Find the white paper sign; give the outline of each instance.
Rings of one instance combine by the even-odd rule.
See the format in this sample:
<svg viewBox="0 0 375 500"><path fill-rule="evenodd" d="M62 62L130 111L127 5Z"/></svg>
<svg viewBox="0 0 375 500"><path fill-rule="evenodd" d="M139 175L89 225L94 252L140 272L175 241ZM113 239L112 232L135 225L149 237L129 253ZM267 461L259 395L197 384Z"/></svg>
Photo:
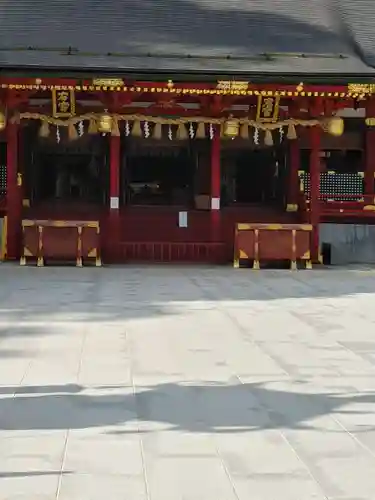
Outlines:
<svg viewBox="0 0 375 500"><path fill-rule="evenodd" d="M110 197L110 209L118 210L119 208L119 197Z"/></svg>
<svg viewBox="0 0 375 500"><path fill-rule="evenodd" d="M184 212L179 212L179 227L182 228L187 228L188 226L188 215L186 211Z"/></svg>
<svg viewBox="0 0 375 500"><path fill-rule="evenodd" d="M212 198L211 201L211 209L214 210L220 210L220 198Z"/></svg>

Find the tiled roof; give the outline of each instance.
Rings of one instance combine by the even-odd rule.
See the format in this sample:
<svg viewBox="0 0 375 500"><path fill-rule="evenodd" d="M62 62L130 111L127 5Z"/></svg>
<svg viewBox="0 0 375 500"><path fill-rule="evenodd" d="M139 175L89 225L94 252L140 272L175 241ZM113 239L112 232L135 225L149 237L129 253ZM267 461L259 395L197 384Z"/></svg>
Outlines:
<svg viewBox="0 0 375 500"><path fill-rule="evenodd" d="M230 74L240 73L244 74L327 75L375 75L375 0L100 0L0 0L0 12L2 27L0 34L0 68L33 68L106 71L170 72Z"/></svg>

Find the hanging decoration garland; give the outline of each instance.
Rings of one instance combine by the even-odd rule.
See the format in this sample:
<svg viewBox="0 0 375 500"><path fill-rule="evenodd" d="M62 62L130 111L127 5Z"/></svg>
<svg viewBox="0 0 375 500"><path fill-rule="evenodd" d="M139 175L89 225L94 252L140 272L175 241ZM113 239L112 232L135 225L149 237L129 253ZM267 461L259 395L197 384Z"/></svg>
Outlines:
<svg viewBox="0 0 375 500"><path fill-rule="evenodd" d="M264 141L266 145L272 146L274 142L272 132L278 129L282 141L285 126L287 130L287 139L292 140L297 138L296 126L306 127L319 126L324 130L332 130L331 122L335 121L335 134L338 130L343 131L343 122L337 125L338 121L343 119L336 117L318 120L314 119L305 120L291 118L275 122L260 122L246 118L231 118L189 117L180 117L172 118L148 116L136 114L130 115L111 114L106 111L100 114L90 113L65 119L61 119L38 113L21 113L11 119L13 123L18 119L41 120L40 136L48 138L50 126L67 127L70 140L76 139L84 134L84 122L89 121L88 134L95 134L99 132L105 135L110 134L116 136L120 135L119 123L125 120L125 136L131 135L135 137L151 137L155 139L162 139L162 125L168 125L168 138L172 141L174 134L172 127L176 127L175 135L177 140L185 140L190 138L203 139L207 137L213 139L215 132L215 126L220 128L222 136L227 137L230 131L230 138L240 137L244 139L249 139L249 129L254 128L254 142L259 144L259 131L264 131ZM78 134L75 126L78 125ZM153 128L151 133L151 124Z"/></svg>

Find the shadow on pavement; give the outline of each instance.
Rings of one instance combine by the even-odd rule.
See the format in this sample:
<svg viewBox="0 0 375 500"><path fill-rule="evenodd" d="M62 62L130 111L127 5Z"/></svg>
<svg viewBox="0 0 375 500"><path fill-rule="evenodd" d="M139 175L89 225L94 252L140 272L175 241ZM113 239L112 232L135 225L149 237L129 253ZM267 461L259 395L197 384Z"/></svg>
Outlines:
<svg viewBox="0 0 375 500"><path fill-rule="evenodd" d="M216 383L198 386L169 383L142 390L134 395L130 387L108 387L109 395L103 395L104 387L90 388L90 394L85 394L85 388L73 385L31 387L22 388L10 387L0 388L0 430L14 431L29 430L86 429L92 428L116 426L115 431L122 431L117 427L131 422L154 422L167 424L171 430L181 430L200 433L222 432L231 433L267 429L314 429L314 424L308 423L321 416L340 413L369 414L369 405L375 404L375 393L361 394L323 394L295 392L268 389L263 384L220 385ZM356 411L350 412L344 408L355 405ZM358 405L364 405L363 412ZM94 395L99 388L100 394ZM15 393L16 397L7 397Z"/></svg>

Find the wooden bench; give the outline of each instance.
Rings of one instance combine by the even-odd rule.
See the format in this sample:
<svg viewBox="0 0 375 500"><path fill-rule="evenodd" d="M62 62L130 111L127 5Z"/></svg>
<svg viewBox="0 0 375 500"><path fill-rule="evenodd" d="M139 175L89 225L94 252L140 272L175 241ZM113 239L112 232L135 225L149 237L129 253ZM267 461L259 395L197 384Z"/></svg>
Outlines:
<svg viewBox="0 0 375 500"><path fill-rule="evenodd" d="M43 266L46 260L63 261L75 261L77 266L81 267L84 261L90 261L94 262L96 266L101 266L100 241L100 226L98 221L79 221L57 220L22 220L22 235L23 243L22 250L21 265L26 265L27 260L35 260L38 266Z"/></svg>
<svg viewBox="0 0 375 500"><path fill-rule="evenodd" d="M311 238L312 226L308 224L252 224L237 223L235 231L234 256L234 267L237 269L244 260L253 265L253 269L259 269L261 262L284 261L289 261L292 269L297 269L297 261L304 261L306 269L311 269Z"/></svg>

